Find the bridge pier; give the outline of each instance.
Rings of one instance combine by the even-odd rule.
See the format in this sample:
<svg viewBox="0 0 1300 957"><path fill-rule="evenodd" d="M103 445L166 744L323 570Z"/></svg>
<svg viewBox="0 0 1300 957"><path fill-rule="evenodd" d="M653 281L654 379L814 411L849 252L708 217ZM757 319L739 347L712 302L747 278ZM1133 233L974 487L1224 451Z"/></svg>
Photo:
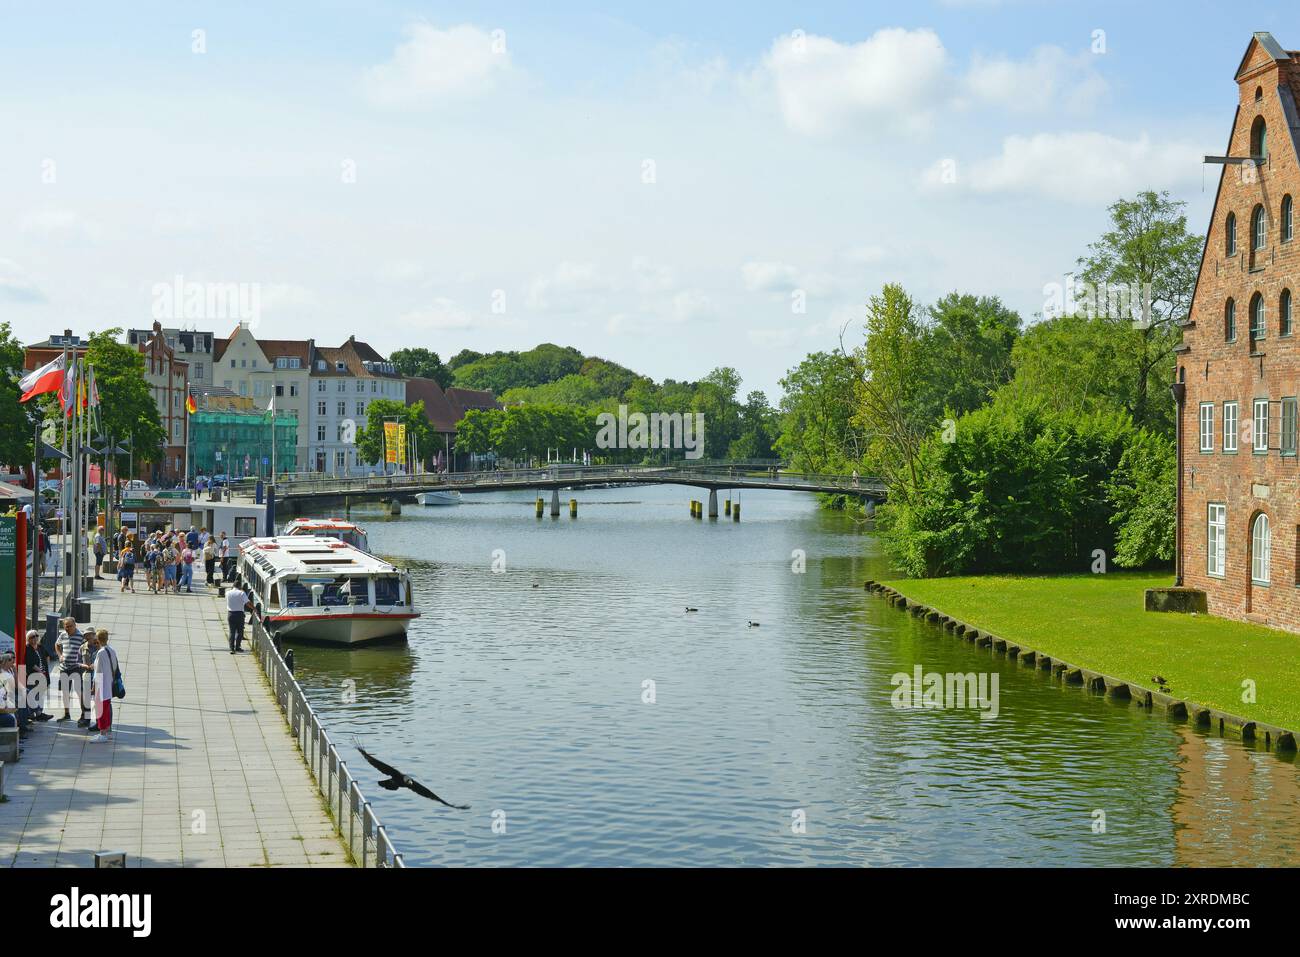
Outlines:
<svg viewBox="0 0 1300 957"><path fill-rule="evenodd" d="M390 516L400 516L402 512L400 501L395 498L390 500L389 509Z"/></svg>
<svg viewBox="0 0 1300 957"><path fill-rule="evenodd" d="M558 488L552 490L552 496L550 510L550 515L555 518L558 518L560 514L560 500Z"/></svg>
<svg viewBox="0 0 1300 957"><path fill-rule="evenodd" d="M718 506L717 493L716 489L710 489L708 503L708 517L714 519L718 518Z"/></svg>
<svg viewBox="0 0 1300 957"><path fill-rule="evenodd" d="M868 498L864 500L864 506L863 506L866 517L870 518L874 518L876 504L873 499Z"/></svg>

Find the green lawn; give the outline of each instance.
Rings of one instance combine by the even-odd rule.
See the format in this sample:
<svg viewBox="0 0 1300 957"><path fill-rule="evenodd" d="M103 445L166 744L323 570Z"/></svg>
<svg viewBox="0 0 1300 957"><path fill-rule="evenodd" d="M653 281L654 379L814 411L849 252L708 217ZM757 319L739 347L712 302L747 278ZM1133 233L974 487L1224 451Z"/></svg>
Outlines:
<svg viewBox="0 0 1300 957"><path fill-rule="evenodd" d="M1300 730L1300 635L1205 615L1144 612L1144 588L1171 585L1169 574L1114 572L1105 574L1024 577L990 576L888 581L888 585L905 596L1000 637L1078 666L1158 691L1151 676L1160 675L1168 681L1167 693L1178 698L1292 730ZM1255 681L1255 703L1243 702L1243 680Z"/></svg>

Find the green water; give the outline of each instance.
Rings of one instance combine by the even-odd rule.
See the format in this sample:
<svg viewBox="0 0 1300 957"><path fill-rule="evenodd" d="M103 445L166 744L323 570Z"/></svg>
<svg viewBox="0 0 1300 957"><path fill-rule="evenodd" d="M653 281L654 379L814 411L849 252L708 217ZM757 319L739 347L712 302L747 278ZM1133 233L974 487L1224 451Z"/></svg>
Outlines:
<svg viewBox="0 0 1300 957"><path fill-rule="evenodd" d="M466 497L458 508L406 506L400 519L354 509L376 551L410 569L423 615L404 644L358 650L296 647L298 675L353 768L364 767L350 737L469 811L452 811L407 792L385 793L362 774L365 793L410 863L483 865L1276 865L1300 863L1294 827L1300 802L1295 763L1057 683L1024 666L960 642L864 593L862 581L889 574L868 526L818 509L812 497L786 492L744 492L743 522L691 520L686 503L707 493L674 487L577 491L580 518L535 519L532 496L504 493ZM998 676L997 718L983 720L978 709L897 709L891 702L893 675L928 672Z"/></svg>

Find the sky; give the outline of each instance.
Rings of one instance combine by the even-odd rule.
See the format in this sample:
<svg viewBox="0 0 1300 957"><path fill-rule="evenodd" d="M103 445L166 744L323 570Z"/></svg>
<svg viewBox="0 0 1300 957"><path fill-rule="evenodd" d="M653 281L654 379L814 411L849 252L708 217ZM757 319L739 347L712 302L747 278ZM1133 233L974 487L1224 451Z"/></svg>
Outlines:
<svg viewBox="0 0 1300 957"><path fill-rule="evenodd" d="M923 305L953 290L997 296L1031 322L1043 311L1045 285L1060 281L1105 227L1107 204L1151 187L1185 201L1192 230L1204 232L1218 172L1200 157L1223 152L1237 98L1232 76L1254 30L1271 30L1285 48L1300 46L1296 7L1266 0L1243 8L1209 2L1050 2L1046 0L916 0L904 3L405 3L1 3L0 13L0 316L25 343L56 333L166 323L227 334L241 316L264 338L309 338L333 346L354 334L382 352L422 345L447 358L464 348L482 352L555 342L621 363L654 378L697 379L719 365L737 368L744 386L780 398L779 379L807 353L860 342L865 301L886 282L900 282ZM244 295L187 313L162 288L208 290L237 284Z"/></svg>

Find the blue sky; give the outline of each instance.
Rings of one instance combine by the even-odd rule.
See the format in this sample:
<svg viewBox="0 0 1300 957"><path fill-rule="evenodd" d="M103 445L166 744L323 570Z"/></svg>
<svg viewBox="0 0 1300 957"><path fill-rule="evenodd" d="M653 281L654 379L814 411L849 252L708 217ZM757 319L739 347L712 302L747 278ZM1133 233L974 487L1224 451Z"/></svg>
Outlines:
<svg viewBox="0 0 1300 957"><path fill-rule="evenodd" d="M1218 170L1201 168L1200 155L1221 152L1236 101L1232 75L1253 30L1271 30L1285 48L1300 45L1300 18L1279 3L1253 4L1248 20L1225 4L924 0L910 4L479 3L153 4L0 4L0 112L6 133L0 173L0 315L27 342L69 326L77 331L151 322L157 283L249 283L258 289L257 335L336 343L355 333L383 351L423 344L444 355L557 341L661 377L695 378L724 363L776 400L780 375L808 352L857 340L864 300L886 281L900 281L923 303L954 289L1000 296L1029 320L1042 309L1044 285L1058 280L1104 226L1106 204L1148 186L1185 198L1194 230L1203 231ZM234 320L206 316L193 324L225 334Z"/></svg>

